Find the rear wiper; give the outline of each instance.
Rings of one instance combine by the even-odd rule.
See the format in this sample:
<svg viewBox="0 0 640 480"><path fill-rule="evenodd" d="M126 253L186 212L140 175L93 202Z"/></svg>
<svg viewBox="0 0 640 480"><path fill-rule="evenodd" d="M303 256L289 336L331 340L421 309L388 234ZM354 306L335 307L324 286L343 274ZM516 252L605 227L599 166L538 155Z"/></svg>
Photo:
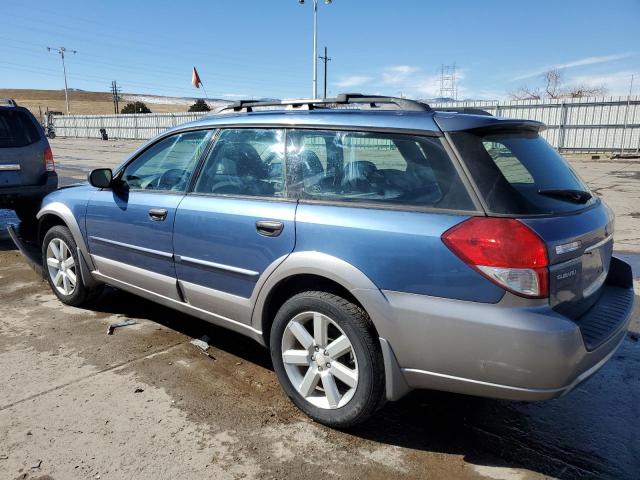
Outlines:
<svg viewBox="0 0 640 480"><path fill-rule="evenodd" d="M542 189L537 191L539 194L551 197L555 197L561 199L571 201L577 203L585 203L592 198L592 194L586 191L570 189Z"/></svg>

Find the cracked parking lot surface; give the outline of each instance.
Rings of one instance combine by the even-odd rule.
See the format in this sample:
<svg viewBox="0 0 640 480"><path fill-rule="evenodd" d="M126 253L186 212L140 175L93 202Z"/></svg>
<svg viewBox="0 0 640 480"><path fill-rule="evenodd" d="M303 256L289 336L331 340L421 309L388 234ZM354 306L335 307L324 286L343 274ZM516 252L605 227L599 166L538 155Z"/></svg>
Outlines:
<svg viewBox="0 0 640 480"><path fill-rule="evenodd" d="M568 478L636 478L640 467L640 343L636 334L630 334L612 360L594 377L566 397L552 401L528 404L475 398L436 392L414 392L399 402L387 404L369 423L342 433L311 422L290 403L278 385L266 350L244 337L114 289L108 289L90 309L75 309L61 304L15 250L3 227L0 241L0 479L29 478L226 478L461 478L528 479L551 477ZM639 219L631 214L638 211L640 163L592 162L573 160L574 166L617 212L616 249L634 264L639 289L640 256ZM91 167L116 165L137 143L55 139L52 143L64 185L83 178ZM138 323L105 335L109 323L135 318ZM211 339L207 354L188 342L205 334ZM640 332L640 315L636 306L631 330ZM10 212L0 211L0 224L16 221Z"/></svg>

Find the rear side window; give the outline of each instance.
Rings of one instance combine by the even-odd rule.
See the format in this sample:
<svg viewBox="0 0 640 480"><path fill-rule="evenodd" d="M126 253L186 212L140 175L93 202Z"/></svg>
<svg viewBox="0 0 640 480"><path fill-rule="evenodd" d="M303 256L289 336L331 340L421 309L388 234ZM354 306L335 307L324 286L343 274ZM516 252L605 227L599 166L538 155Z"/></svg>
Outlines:
<svg viewBox="0 0 640 480"><path fill-rule="evenodd" d="M222 130L213 149L204 163L200 176L195 186L194 192L209 194L268 197L283 197L285 192L284 185L284 131L280 129L227 129Z"/></svg>
<svg viewBox="0 0 640 480"><path fill-rule="evenodd" d="M462 210L474 210L474 206L457 172L439 139L419 136L343 131L293 130L288 132L287 163L290 188L303 198L318 200L352 202L361 202Z"/></svg>
<svg viewBox="0 0 640 480"><path fill-rule="evenodd" d="M28 114L22 111L11 109L0 109L0 148L11 148L27 146L36 142L41 138L40 132Z"/></svg>
<svg viewBox="0 0 640 480"><path fill-rule="evenodd" d="M596 202L595 197L589 198L589 189L557 151L534 131L511 131L487 133L475 132L458 132L450 134L452 139L492 213L530 215L550 214L577 211ZM579 192L586 193L580 197ZM574 199L571 192L576 194Z"/></svg>

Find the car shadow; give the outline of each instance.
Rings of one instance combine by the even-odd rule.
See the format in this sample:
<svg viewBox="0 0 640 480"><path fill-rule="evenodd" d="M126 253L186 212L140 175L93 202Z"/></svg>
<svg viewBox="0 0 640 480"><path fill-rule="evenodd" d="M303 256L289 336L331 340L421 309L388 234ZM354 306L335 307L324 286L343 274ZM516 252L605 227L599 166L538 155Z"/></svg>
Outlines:
<svg viewBox="0 0 640 480"><path fill-rule="evenodd" d="M529 403L493 400L433 391L414 391L398 402L389 402L368 422L344 432L345 434L411 450L460 455L471 464L484 467L523 468L562 479L605 478L634 478L640 466L640 427L637 409L640 399L640 344L631 335L607 366L592 379L564 398L545 402ZM268 351L247 337L116 289L108 288L91 308L98 311L146 319L163 325L192 338L208 336L210 345L267 369L273 369Z"/></svg>

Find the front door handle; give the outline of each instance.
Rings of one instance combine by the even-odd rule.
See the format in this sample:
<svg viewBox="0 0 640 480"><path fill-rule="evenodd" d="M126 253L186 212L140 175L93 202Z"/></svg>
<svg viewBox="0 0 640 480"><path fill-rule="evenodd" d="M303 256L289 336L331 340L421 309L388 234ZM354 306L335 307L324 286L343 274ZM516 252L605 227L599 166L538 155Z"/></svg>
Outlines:
<svg viewBox="0 0 640 480"><path fill-rule="evenodd" d="M148 214L151 220L154 221L163 221L166 219L167 215L167 209L161 208L153 208L149 210Z"/></svg>
<svg viewBox="0 0 640 480"><path fill-rule="evenodd" d="M284 226L283 222L277 221L261 220L256 222L256 228L259 234L266 236L273 237L280 235L283 230Z"/></svg>

